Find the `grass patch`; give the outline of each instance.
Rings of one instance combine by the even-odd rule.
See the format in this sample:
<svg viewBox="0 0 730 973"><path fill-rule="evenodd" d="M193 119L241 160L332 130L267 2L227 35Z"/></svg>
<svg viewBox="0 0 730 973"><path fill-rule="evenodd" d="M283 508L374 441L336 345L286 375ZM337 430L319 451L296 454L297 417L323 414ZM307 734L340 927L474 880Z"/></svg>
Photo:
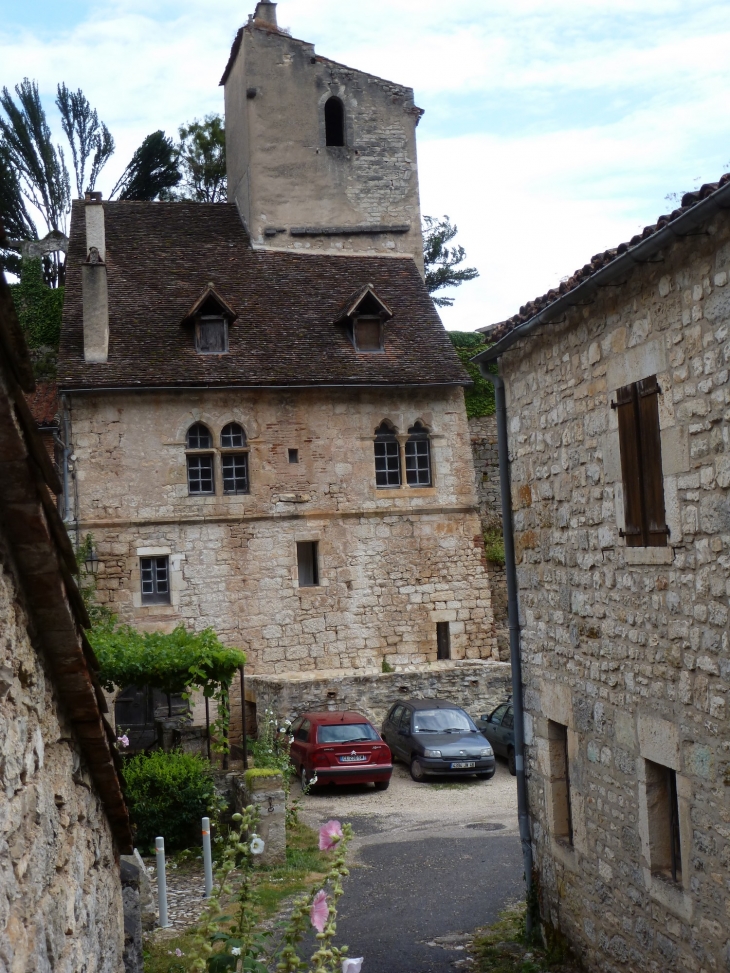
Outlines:
<svg viewBox="0 0 730 973"><path fill-rule="evenodd" d="M179 933L161 933L145 936L143 948L144 952L144 973L188 973L187 956L192 948L193 927ZM176 949L180 951L183 956L176 956Z"/></svg>
<svg viewBox="0 0 730 973"><path fill-rule="evenodd" d="M525 918L526 906L524 901L504 909L496 923L477 932L470 948L476 973L560 973L582 973L583 968L577 960L571 956L564 939L553 932L549 937L551 941L547 946L527 946L525 935Z"/></svg>

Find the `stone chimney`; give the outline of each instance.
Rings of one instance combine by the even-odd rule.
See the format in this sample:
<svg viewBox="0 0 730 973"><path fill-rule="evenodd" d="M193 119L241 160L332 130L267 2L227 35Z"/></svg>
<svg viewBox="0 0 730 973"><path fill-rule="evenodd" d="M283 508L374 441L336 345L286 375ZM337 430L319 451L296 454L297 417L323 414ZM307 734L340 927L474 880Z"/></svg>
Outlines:
<svg viewBox="0 0 730 973"><path fill-rule="evenodd" d="M256 7L254 15L254 24L258 26L266 26L278 28L276 10L277 4L271 0L259 0Z"/></svg>
<svg viewBox="0 0 730 973"><path fill-rule="evenodd" d="M106 363L108 357L109 323L107 271L105 260L105 232L104 211L100 192L86 192L84 202L85 208L86 258L82 265L82 282L84 355L86 362Z"/></svg>

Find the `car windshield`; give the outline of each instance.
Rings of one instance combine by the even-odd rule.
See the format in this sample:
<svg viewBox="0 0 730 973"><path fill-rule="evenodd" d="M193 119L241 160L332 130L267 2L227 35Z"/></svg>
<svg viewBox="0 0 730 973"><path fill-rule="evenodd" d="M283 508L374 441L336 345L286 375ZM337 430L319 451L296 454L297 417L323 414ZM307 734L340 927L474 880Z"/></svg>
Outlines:
<svg viewBox="0 0 730 973"><path fill-rule="evenodd" d="M414 732L477 732L475 727L468 715L462 711L457 709L417 710L414 719Z"/></svg>
<svg viewBox="0 0 730 973"><path fill-rule="evenodd" d="M371 741L379 739L377 733L369 723L348 724L337 724L319 725L317 733L318 743L346 743L362 741Z"/></svg>

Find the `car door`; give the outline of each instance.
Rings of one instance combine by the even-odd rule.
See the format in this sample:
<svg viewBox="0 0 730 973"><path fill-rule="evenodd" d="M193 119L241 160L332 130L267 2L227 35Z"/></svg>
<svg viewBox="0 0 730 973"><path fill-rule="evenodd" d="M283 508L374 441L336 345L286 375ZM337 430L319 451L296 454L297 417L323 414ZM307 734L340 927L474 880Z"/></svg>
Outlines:
<svg viewBox="0 0 730 973"><path fill-rule="evenodd" d="M506 755L510 748L514 749L514 715L513 706L510 705L502 720L501 728L502 734L503 744L505 748Z"/></svg>
<svg viewBox="0 0 730 973"><path fill-rule="evenodd" d="M407 763L410 762L411 746L411 729L412 711L408 706L404 706L397 725L397 731L394 737L394 742L398 757Z"/></svg>
<svg viewBox="0 0 730 973"><path fill-rule="evenodd" d="M292 728L292 734L294 738L290 750L292 762L298 773L302 766L308 766L308 755L311 725L309 720L303 719L296 721Z"/></svg>
<svg viewBox="0 0 730 973"><path fill-rule="evenodd" d="M395 704L391 709L383 724L382 731L382 735L393 753L395 750L395 738L397 734L398 723L403 710L403 704Z"/></svg>
<svg viewBox="0 0 730 973"><path fill-rule="evenodd" d="M490 716L485 731L485 735L492 745L495 752L501 755L506 755L506 746L504 742L504 732L502 728L502 721L506 713L509 708L509 704L504 703L497 707Z"/></svg>

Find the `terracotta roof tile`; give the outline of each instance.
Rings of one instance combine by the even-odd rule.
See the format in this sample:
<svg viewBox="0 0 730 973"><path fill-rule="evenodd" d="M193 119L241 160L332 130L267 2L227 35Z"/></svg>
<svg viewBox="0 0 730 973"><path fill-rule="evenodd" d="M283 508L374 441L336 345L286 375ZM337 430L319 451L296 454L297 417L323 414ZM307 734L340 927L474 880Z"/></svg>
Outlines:
<svg viewBox="0 0 730 973"><path fill-rule="evenodd" d="M57 424L57 414L59 410L57 387L55 383L38 381L34 392L26 396L27 403L33 417L38 426L52 426Z"/></svg>
<svg viewBox="0 0 730 973"><path fill-rule="evenodd" d="M76 202L73 207L58 377L60 389L127 387L201 386L402 385L469 384L469 379L454 350L414 262L404 257L332 256L252 249L234 204L116 202L104 203L110 316L109 362L95 365L84 362L80 265L85 256L84 203ZM395 315L385 326L385 353L357 354L343 325L333 323L347 299L368 283ZM192 326L181 322L209 282L239 316L229 327L229 354L217 356L195 353Z"/></svg>
<svg viewBox="0 0 730 973"><path fill-rule="evenodd" d="M645 227L642 232L615 248L608 249L592 257L591 261L576 271L556 288L520 307L519 312L503 322L478 330L488 333L490 341L496 342L546 308L559 297L570 292L590 277L594 273L634 246L674 221L702 200L730 181L730 173L725 173L717 183L704 184L699 190L685 194L682 198L680 207L668 214L659 216L656 223Z"/></svg>

